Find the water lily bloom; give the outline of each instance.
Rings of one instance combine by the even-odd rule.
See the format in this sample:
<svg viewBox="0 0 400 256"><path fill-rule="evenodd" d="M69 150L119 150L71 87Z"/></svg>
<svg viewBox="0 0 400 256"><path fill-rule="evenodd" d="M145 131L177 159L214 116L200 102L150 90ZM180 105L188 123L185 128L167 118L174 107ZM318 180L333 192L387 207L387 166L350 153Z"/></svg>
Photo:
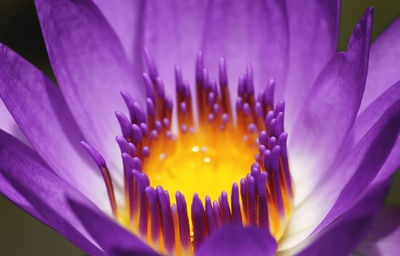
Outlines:
<svg viewBox="0 0 400 256"><path fill-rule="evenodd" d="M373 11L369 7L358 22L349 40L346 52L336 52L339 21L340 1L324 0L208 1L34 0L49 57L57 81L58 87L36 68L6 46L0 45L0 192L18 206L51 227L89 255L347 255L351 253L393 255L400 244L399 207L382 207L393 175L400 164L400 19L396 20L374 43L370 43Z"/></svg>

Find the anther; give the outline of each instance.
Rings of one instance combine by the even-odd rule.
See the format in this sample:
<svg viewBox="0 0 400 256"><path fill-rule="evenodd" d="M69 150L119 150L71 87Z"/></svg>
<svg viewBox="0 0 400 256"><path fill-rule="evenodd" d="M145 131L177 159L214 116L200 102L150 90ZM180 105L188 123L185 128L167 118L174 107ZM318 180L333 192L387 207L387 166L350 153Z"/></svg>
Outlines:
<svg viewBox="0 0 400 256"><path fill-rule="evenodd" d="M132 125L132 131L133 141L136 145L137 144L141 143L143 136L142 132L139 126L135 124Z"/></svg>
<svg viewBox="0 0 400 256"><path fill-rule="evenodd" d="M147 48L145 46L144 51L144 56L146 64L147 67L151 78L154 82L155 79L158 75L157 67L156 66L153 58Z"/></svg>
<svg viewBox="0 0 400 256"><path fill-rule="evenodd" d="M185 199L183 195L178 191L176 193L176 199L178 211L179 219L179 225L180 223L179 229L180 233L181 243L184 248L188 249L190 245L190 234L189 221L187 211L187 207Z"/></svg>
<svg viewBox="0 0 400 256"><path fill-rule="evenodd" d="M131 123L126 116L122 113L118 111L116 111L115 114L120 126L122 135L126 139L130 139L132 135L132 127Z"/></svg>
<svg viewBox="0 0 400 256"><path fill-rule="evenodd" d="M264 91L263 104L266 106L265 111L267 112L271 110L274 104L274 97L275 85L275 81L276 80L272 79L267 83L267 85Z"/></svg>
<svg viewBox="0 0 400 256"><path fill-rule="evenodd" d="M213 214L216 227L218 227L222 226L221 211L219 205L217 201L214 201L213 204Z"/></svg>
<svg viewBox="0 0 400 256"><path fill-rule="evenodd" d="M170 209L170 202L168 194L159 186L157 188L157 193L160 203L161 208L162 224L163 235L164 245L168 253L169 252L173 252L173 251L175 244L175 235L174 230L173 221Z"/></svg>
<svg viewBox="0 0 400 256"><path fill-rule="evenodd" d="M268 143L270 149L274 148L277 144L277 141L275 137L273 136L271 136L270 138L269 136Z"/></svg>
<svg viewBox="0 0 400 256"><path fill-rule="evenodd" d="M266 132L267 131L261 131L259 137L259 143L262 145L267 146L268 144L268 136Z"/></svg>
<svg viewBox="0 0 400 256"><path fill-rule="evenodd" d="M206 226L204 220L204 210L203 205L197 194L195 194L193 198L191 209L192 215L193 230L194 236L193 244L194 250L197 250L206 235Z"/></svg>
<svg viewBox="0 0 400 256"><path fill-rule="evenodd" d="M222 116L222 122L225 123L229 123L230 121L229 115L226 113L225 112Z"/></svg>
<svg viewBox="0 0 400 256"><path fill-rule="evenodd" d="M152 81L150 77L147 73L143 73L142 75L144 82L147 97L151 99L154 103L155 99L155 95L154 86Z"/></svg>
<svg viewBox="0 0 400 256"><path fill-rule="evenodd" d="M182 72L180 66L176 65L175 68L175 76L176 90L179 94L182 93L183 89L183 79Z"/></svg>
<svg viewBox="0 0 400 256"><path fill-rule="evenodd" d="M247 66L246 79L246 92L248 96L253 95L254 95L254 85L253 70L251 65L250 64Z"/></svg>
<svg viewBox="0 0 400 256"><path fill-rule="evenodd" d="M153 58L145 47L144 56L148 71L142 74L147 96L145 110L125 91L120 92L129 112L129 118L120 112L114 112L120 125L122 136L115 137L121 151L124 179L125 208L118 217L117 206L111 176L104 160L98 152L86 142L81 143L95 161L103 175L112 210L116 219L127 226L143 240L147 240L150 246L162 254L189 256L194 255L204 239L221 226L230 223L257 226L272 232L278 239L284 230L286 218L290 216L293 199L293 190L289 167L287 147L287 134L284 130L285 104L282 100L274 107L275 80L271 79L263 90L256 93L254 89L254 76L252 66L248 64L244 74L240 75L235 103L237 119L233 121L226 63L224 58L219 59L218 80L214 80L205 66L202 52L198 52L195 69L196 87L195 97L197 106L193 107L190 85L184 78L180 66L175 66L176 103L166 92L166 88L158 72ZM196 192L191 203L189 217L185 197L178 190L175 195L175 201L171 202L168 191L159 186L150 186L149 174L157 185L168 179L177 177L176 167L197 165L196 161L201 161L205 168L218 168L218 172L232 167L221 163L220 155L232 159L243 152L241 146L247 146L253 155L244 155L244 161L253 161L248 174L237 183L233 183L229 200L227 191L223 189L219 197L215 194L205 195L204 205ZM171 129L173 119L173 107L176 104L178 134L174 134ZM237 142L241 148L233 148L234 156L226 152ZM198 124L196 128L194 116L198 117ZM193 162L186 162L187 157Z"/></svg>
<svg viewBox="0 0 400 256"><path fill-rule="evenodd" d="M129 153L130 150L128 141L124 138L120 136L118 136L117 135L116 140L120 148L121 154L124 153Z"/></svg>
<svg viewBox="0 0 400 256"><path fill-rule="evenodd" d="M145 190L149 204L150 209L151 225L151 239L153 243L153 244L157 244L159 242L160 236L160 223L161 219L160 214L160 206L157 199L157 194L155 189L149 186L145 188Z"/></svg>
<svg viewBox="0 0 400 256"><path fill-rule="evenodd" d="M241 225L242 224L242 220L240 207L239 198L239 188L237 184L238 183L234 183L232 187L231 198L232 216L232 223L239 224Z"/></svg>
<svg viewBox="0 0 400 256"><path fill-rule="evenodd" d="M209 196L206 196L205 201L205 211L207 219L209 231L210 234L217 228L215 223L212 206L211 200Z"/></svg>
<svg viewBox="0 0 400 256"><path fill-rule="evenodd" d="M242 201L244 216L244 221L245 219L247 224L249 219L248 214L248 197L247 199L248 191L248 187L246 183L246 179L242 178L240 181L240 193Z"/></svg>
<svg viewBox="0 0 400 256"><path fill-rule="evenodd" d="M128 143L129 149L129 154L133 156L135 156L137 154L137 150L134 144L130 143Z"/></svg>
<svg viewBox="0 0 400 256"><path fill-rule="evenodd" d="M199 51L197 55L196 64L196 83L197 83L201 84L203 81L203 74L204 62L203 55L201 51Z"/></svg>
<svg viewBox="0 0 400 256"><path fill-rule="evenodd" d="M248 190L248 208L249 220L249 224L252 225L256 226L257 223L256 200L255 180L253 176L249 175L247 176Z"/></svg>
<svg viewBox="0 0 400 256"><path fill-rule="evenodd" d="M133 160L133 165L134 169L140 172L142 171L142 163L139 157L134 157Z"/></svg>
<svg viewBox="0 0 400 256"><path fill-rule="evenodd" d="M276 122L275 131L276 136L279 136L282 132L283 134L284 128L284 116L283 112L279 112L279 113L276 118Z"/></svg>
<svg viewBox="0 0 400 256"><path fill-rule="evenodd" d="M279 164L280 148L279 146L275 146L272 150L271 155L271 165L272 173L273 185L274 197L278 212L281 218L282 217L283 217L285 213L284 208L282 195L280 183L279 172Z"/></svg>
<svg viewBox="0 0 400 256"><path fill-rule="evenodd" d="M147 200L146 195L145 188L149 185L145 176L145 174L135 170L133 170L133 174L137 182L139 191L140 199L140 207L139 228L139 232L142 237L145 238L147 237L148 214Z"/></svg>
<svg viewBox="0 0 400 256"><path fill-rule="evenodd" d="M165 89L164 83L160 77L156 77L155 82L157 93L157 94L160 99L164 99L165 97L165 92L164 87Z"/></svg>
<svg viewBox="0 0 400 256"><path fill-rule="evenodd" d="M245 96L246 88L246 79L245 75L241 75L239 78L238 89L238 96L242 97Z"/></svg>
<svg viewBox="0 0 400 256"><path fill-rule="evenodd" d="M127 153L122 153L121 158L122 158L124 174L124 183L125 201L125 205L131 214L133 214L134 209L130 206L132 206L131 202L134 200L132 195L133 195L132 191L129 191L133 188L131 183L129 179L130 179L130 173L133 169L134 164L133 161L132 157Z"/></svg>
<svg viewBox="0 0 400 256"><path fill-rule="evenodd" d="M157 132L161 132L162 128L162 124L161 121L157 120L155 123L155 129Z"/></svg>
<svg viewBox="0 0 400 256"><path fill-rule="evenodd" d="M224 224L228 224L231 223L231 215L229 206L227 196L227 194L224 190L221 194L220 201L220 205L222 212L222 219Z"/></svg>
<svg viewBox="0 0 400 256"><path fill-rule="evenodd" d="M117 217L117 207L114 190L111 177L109 171L107 167L104 159L92 146L87 143L81 140L81 144L88 153L92 158L93 159L100 170L104 180L109 198L110 203L111 207L114 217Z"/></svg>
<svg viewBox="0 0 400 256"><path fill-rule="evenodd" d="M128 109L131 122L135 119L135 111L134 106L135 102L134 100L128 92L124 91L120 91L120 93Z"/></svg>
<svg viewBox="0 0 400 256"><path fill-rule="evenodd" d="M133 106L134 112L134 117L132 121L134 123L140 124L141 123L145 123L146 121L145 113L144 112L138 102L134 102Z"/></svg>
<svg viewBox="0 0 400 256"><path fill-rule="evenodd" d="M226 63L224 58L222 57L221 56L219 63L219 81L221 86L223 87L228 85L228 80L227 76Z"/></svg>
<svg viewBox="0 0 400 256"><path fill-rule="evenodd" d="M259 226L268 230L269 230L269 220L268 216L269 216L268 206L267 193L266 188L266 184L268 177L268 176L267 172L261 172L257 181L258 206Z"/></svg>
<svg viewBox="0 0 400 256"><path fill-rule="evenodd" d="M285 103L282 99L281 101L279 101L275 109L275 111L276 115L280 113L281 112L283 113L285 109Z"/></svg>

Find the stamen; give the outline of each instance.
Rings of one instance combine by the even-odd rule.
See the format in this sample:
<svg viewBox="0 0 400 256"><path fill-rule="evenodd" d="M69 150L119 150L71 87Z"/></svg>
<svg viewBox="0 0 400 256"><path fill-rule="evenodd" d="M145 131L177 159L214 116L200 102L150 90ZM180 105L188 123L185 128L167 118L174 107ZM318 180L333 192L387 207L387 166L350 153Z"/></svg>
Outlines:
<svg viewBox="0 0 400 256"><path fill-rule="evenodd" d="M157 67L156 66L153 58L146 47L144 49L144 56L146 64L148 68L149 74L152 80L154 81L158 75Z"/></svg>
<svg viewBox="0 0 400 256"><path fill-rule="evenodd" d="M242 220L240 208L239 195L239 189L237 183L234 183L232 187L231 199L232 211L232 223L237 224L242 224Z"/></svg>
<svg viewBox="0 0 400 256"><path fill-rule="evenodd" d="M139 126L135 124L133 124L132 126L131 124L132 130L132 135L133 141L135 144L136 145L140 144L142 142L142 138L143 138L142 132Z"/></svg>
<svg viewBox="0 0 400 256"><path fill-rule="evenodd" d="M146 240L147 236L148 224L148 202L146 199L146 195L145 188L149 185L146 178L144 173L141 173L135 170L134 170L133 174L137 182L138 186L139 195L140 201L140 207L139 228L139 234L142 238L142 239Z"/></svg>
<svg viewBox="0 0 400 256"><path fill-rule="evenodd" d="M247 221L249 218L248 209L247 204L248 206L248 198L247 200L248 190L246 185L246 181L243 177L240 181L240 191L242 202L242 208L244 215L244 220L247 225L248 223L248 221Z"/></svg>
<svg viewBox="0 0 400 256"><path fill-rule="evenodd" d="M190 232L188 216L187 211L187 207L185 199L183 195L178 191L176 193L176 199L178 211L179 221L179 230L181 242L182 247L184 251L191 251L190 244Z"/></svg>
<svg viewBox="0 0 400 256"><path fill-rule="evenodd" d="M249 219L249 224L255 226L257 222L256 202L255 180L254 177L249 174L248 173L247 182L247 189L248 193L247 196L248 206L247 204Z"/></svg>
<svg viewBox="0 0 400 256"><path fill-rule="evenodd" d="M127 209L129 214L133 214L130 203L133 201L132 193L131 189L133 189L129 183L130 173L131 171L134 167L134 163L132 157L127 153L122 153L121 156L123 162L124 174L124 182L125 202L125 208Z"/></svg>
<svg viewBox="0 0 400 256"><path fill-rule="evenodd" d="M279 172L279 165L280 147L275 145L272 149L271 156L271 162L272 176L273 182L272 180L274 195L275 203L280 217L282 218L285 213L284 210L283 201L280 183Z"/></svg>
<svg viewBox="0 0 400 256"><path fill-rule="evenodd" d="M192 213L193 233L194 233L193 246L195 251L198 249L201 243L204 239L206 235L206 225L204 217L204 210L203 205L197 194L195 194L193 198L191 209Z"/></svg>
<svg viewBox="0 0 400 256"><path fill-rule="evenodd" d="M149 186L145 189L150 208L150 212L151 216L150 215L151 223L151 242L156 249L161 249L159 248L160 230L160 223L161 219L160 214L159 214L161 210L157 198L157 194L155 189Z"/></svg>
<svg viewBox="0 0 400 256"><path fill-rule="evenodd" d="M124 101L127 106L129 113L130 119L133 123L133 121L135 118L135 112L134 105L135 101L134 100L127 92L123 91L120 92L120 93Z"/></svg>
<svg viewBox="0 0 400 256"><path fill-rule="evenodd" d="M220 207L221 205L222 215L222 220L224 224L231 223L231 215L229 206L227 196L227 194L224 190L221 194L219 202Z"/></svg>
<svg viewBox="0 0 400 256"><path fill-rule="evenodd" d="M217 201L214 201L213 204L213 214L216 227L218 227L222 226L221 213L221 211Z"/></svg>
<svg viewBox="0 0 400 256"><path fill-rule="evenodd" d="M120 136L118 136L117 135L116 140L120 148L121 154L124 153L129 153L130 149L128 141L124 138Z"/></svg>
<svg viewBox="0 0 400 256"><path fill-rule="evenodd" d="M157 196L158 196L161 208L162 224L162 226L164 245L167 253L171 253L174 251L175 241L174 227L171 213L170 208L170 201L169 197L168 192L163 190L159 185L157 188Z"/></svg>
<svg viewBox="0 0 400 256"><path fill-rule="evenodd" d="M212 233L216 228L212 206L210 197L208 196L206 196L205 201L205 209L207 220L209 231L209 233Z"/></svg>
<svg viewBox="0 0 400 256"><path fill-rule="evenodd" d="M263 93L263 106L265 106L264 109L264 113L268 113L269 111L273 109L274 101L275 82L274 79L271 79L267 85L266 88Z"/></svg>
<svg viewBox="0 0 400 256"><path fill-rule="evenodd" d="M259 225L261 227L263 227L269 230L268 207L267 195L266 184L268 177L268 176L267 172L261 172L256 181L256 186L258 197L258 207L259 213L258 211Z"/></svg>
<svg viewBox="0 0 400 256"><path fill-rule="evenodd" d="M112 211L115 218L117 218L117 207L112 180L104 159L92 146L87 143L81 140L81 144L91 156L99 168L104 179Z"/></svg>
<svg viewBox="0 0 400 256"><path fill-rule="evenodd" d="M285 183L285 187L289 194L289 198L293 198L292 182L290 177L290 173L288 160L287 151L287 139L288 135L286 132L282 132L279 137L278 142L279 145L281 149L281 157L282 165L284 179Z"/></svg>
<svg viewBox="0 0 400 256"><path fill-rule="evenodd" d="M192 256L207 237L221 226L231 223L239 225L260 227L266 229L279 240L283 233L292 210L294 193L290 172L287 145L288 134L284 131L285 101L279 101L274 108L275 81L271 79L261 91L255 93L254 74L251 64L239 78L237 96L235 100L236 121L232 112L226 60L221 57L219 61L218 80L213 79L205 66L202 51L197 54L195 74L196 101L193 105L189 82L184 79L184 73L180 66L175 66L175 81L177 134L172 133L173 107L174 103L170 95L166 95L164 82L159 75L154 59L145 47L144 56L148 71L141 76L147 93L145 111L140 105L127 91L120 92L129 112L129 117L118 111L114 112L121 129L121 136L115 137L121 152L124 182L124 205L118 208L116 202L111 176L104 160L98 152L86 142L81 143L97 164L103 176L113 214L116 219L161 254ZM193 198L189 208L186 203L184 194ZM168 191L175 192L175 197L170 198Z"/></svg>
<svg viewBox="0 0 400 256"><path fill-rule="evenodd" d="M118 121L120 125L121 131L122 134L124 138L129 139L131 138L132 132L132 125L131 123L126 116L122 113L118 111L116 111L115 114Z"/></svg>
<svg viewBox="0 0 400 256"><path fill-rule="evenodd" d="M144 82L147 97L153 102L155 102L155 91L153 86L153 82L152 82L150 77L147 73L143 73L142 75Z"/></svg>

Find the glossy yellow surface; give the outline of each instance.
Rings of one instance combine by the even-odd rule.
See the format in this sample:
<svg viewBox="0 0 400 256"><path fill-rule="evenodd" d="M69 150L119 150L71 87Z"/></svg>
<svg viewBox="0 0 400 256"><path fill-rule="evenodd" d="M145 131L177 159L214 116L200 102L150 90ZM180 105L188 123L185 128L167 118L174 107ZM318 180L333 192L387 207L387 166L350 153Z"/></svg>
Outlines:
<svg viewBox="0 0 400 256"><path fill-rule="evenodd" d="M146 163L144 171L149 177L151 186L155 187L159 185L169 192L171 199L171 204L175 202L175 193L179 190L185 197L190 213L190 206L194 193L197 193L202 200L208 195L213 200L217 200L223 190L230 195L233 183L239 183L241 178L244 178L249 171L251 166L255 161L254 157L257 152L255 145L250 145L234 130L225 130L225 132L219 131L212 133L202 132L204 133L196 132L192 134L182 134L174 141L169 141L167 146L160 148L159 146L156 152L152 151L149 159Z"/></svg>

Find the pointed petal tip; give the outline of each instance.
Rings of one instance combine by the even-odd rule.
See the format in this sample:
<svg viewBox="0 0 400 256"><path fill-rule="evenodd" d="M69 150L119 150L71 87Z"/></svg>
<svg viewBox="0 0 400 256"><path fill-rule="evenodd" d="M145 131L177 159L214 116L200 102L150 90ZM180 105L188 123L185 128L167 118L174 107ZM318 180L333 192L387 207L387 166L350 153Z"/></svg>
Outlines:
<svg viewBox="0 0 400 256"><path fill-rule="evenodd" d="M371 28L372 26L374 10L373 6L369 6L364 13L361 19L361 21L365 21L366 24Z"/></svg>
<svg viewBox="0 0 400 256"><path fill-rule="evenodd" d="M364 51L369 49L371 38L372 31L373 15L373 8L371 5L370 7L366 9L366 10L359 20L353 31L349 40L347 48L347 52L354 52L356 53L361 52L360 49L363 49L362 45L364 44L365 46Z"/></svg>

